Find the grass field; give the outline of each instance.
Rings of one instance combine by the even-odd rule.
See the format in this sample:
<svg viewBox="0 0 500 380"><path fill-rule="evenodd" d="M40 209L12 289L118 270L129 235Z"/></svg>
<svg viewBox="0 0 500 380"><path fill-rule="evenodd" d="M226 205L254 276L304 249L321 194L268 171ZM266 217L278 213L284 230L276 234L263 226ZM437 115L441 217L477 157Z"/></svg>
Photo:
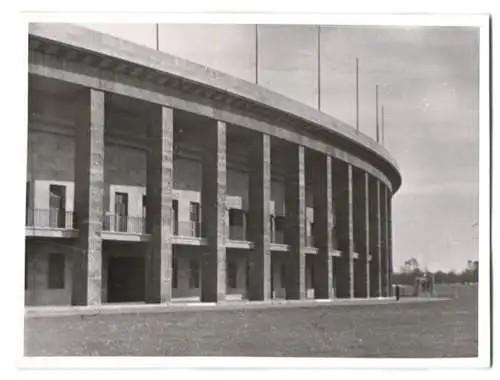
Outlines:
<svg viewBox="0 0 500 380"><path fill-rule="evenodd" d="M447 301L420 303L396 303L387 305L320 306L313 308L301 308L193 311L157 314L80 316L44 318L29 318L25 320L25 355L30 356L71 356L76 355L125 356L286 356L309 357L476 357L478 349L477 287L442 286L438 288L439 295L453 297Z"/></svg>

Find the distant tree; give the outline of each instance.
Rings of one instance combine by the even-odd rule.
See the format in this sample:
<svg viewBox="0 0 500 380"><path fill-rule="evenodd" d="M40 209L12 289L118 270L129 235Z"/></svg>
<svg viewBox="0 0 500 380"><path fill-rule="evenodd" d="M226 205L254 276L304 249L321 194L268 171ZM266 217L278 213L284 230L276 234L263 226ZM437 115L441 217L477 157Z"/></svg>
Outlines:
<svg viewBox="0 0 500 380"><path fill-rule="evenodd" d="M476 283L478 280L478 261L476 261L468 260L466 269L460 274L460 282L463 283Z"/></svg>
<svg viewBox="0 0 500 380"><path fill-rule="evenodd" d="M447 274L444 272L440 270L438 270L435 274L435 279L436 283L446 283L447 281Z"/></svg>
<svg viewBox="0 0 500 380"><path fill-rule="evenodd" d="M393 282L396 283L406 285L413 285L415 282L415 278L424 276L434 276L436 283L476 283L478 280L478 274L479 264L477 260L475 261L469 260L465 269L459 272L453 270L446 272L439 270L435 272L429 271L426 267L423 271L419 267L419 262L413 258L405 261L399 272L393 273Z"/></svg>
<svg viewBox="0 0 500 380"><path fill-rule="evenodd" d="M458 276L457 274L453 269L446 274L446 283L454 283L458 282Z"/></svg>
<svg viewBox="0 0 500 380"><path fill-rule="evenodd" d="M412 258L410 259L405 261L404 264L404 271L407 273L411 273L418 269L419 269L419 265L418 261L414 258Z"/></svg>

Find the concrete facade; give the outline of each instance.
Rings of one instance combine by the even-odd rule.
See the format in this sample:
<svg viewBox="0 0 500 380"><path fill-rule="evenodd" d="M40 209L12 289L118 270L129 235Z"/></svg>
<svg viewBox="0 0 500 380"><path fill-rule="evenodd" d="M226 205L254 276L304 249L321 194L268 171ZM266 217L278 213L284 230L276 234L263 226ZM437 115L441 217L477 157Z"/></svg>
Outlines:
<svg viewBox="0 0 500 380"><path fill-rule="evenodd" d="M30 68L26 221L26 305L93 305L109 302L135 302L166 303L178 298L191 297L204 302L221 302L230 298L244 298L252 300L389 296L392 256L390 209L391 196L400 184L399 173L385 152L362 137L358 147L350 151L357 142L345 131L344 141L334 134L344 133L341 128L325 139L300 127L284 110L295 104L283 102L278 95L271 102L284 111L267 111L267 104L248 96L252 106L229 100L217 106L220 96L193 90L193 85L172 85L172 93L155 88L155 96L148 87L152 81L137 77L146 69L139 67L127 74L123 67L136 64L132 60L117 67L113 89L92 86L94 74L103 82L107 72L96 73L93 58L66 64L67 56L49 56L40 46L50 45L58 49L66 37L45 35L62 31L35 27L30 33ZM315 114L301 105L294 112L305 111L305 118L321 121L325 116ZM98 64L99 70L109 70L111 58ZM108 48L104 38L93 49ZM76 46L72 57L84 54ZM207 86L206 81L199 79L197 86ZM264 98L273 95L262 89Z"/></svg>

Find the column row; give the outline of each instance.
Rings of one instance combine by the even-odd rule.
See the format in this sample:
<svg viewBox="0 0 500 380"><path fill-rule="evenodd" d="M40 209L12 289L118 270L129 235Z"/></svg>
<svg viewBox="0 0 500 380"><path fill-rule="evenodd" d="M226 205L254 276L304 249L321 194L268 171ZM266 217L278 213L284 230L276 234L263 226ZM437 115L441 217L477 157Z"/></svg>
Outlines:
<svg viewBox="0 0 500 380"><path fill-rule="evenodd" d="M306 206L306 156L311 178L310 189L313 201L314 219L312 230L317 251L313 258L313 284L315 297L320 299L389 296L390 292L392 258L390 191L379 181L349 164L317 152L307 151L303 146L287 144L284 152L285 206L285 240L289 246L286 262L285 288L287 299L306 299L306 244L305 240ZM72 305L101 304L102 284L102 229L104 182L104 140L105 108L104 93L93 89L82 90L78 100L75 169L75 197L76 227L79 231L78 249L74 259L73 272ZM147 219L146 230L151 236L145 258L145 300L149 303L166 303L172 298L172 217L174 110L156 105L151 113L148 123L147 193L146 204ZM201 302L220 302L226 298L226 214L225 205L227 181L227 125L220 121L212 121L200 128L203 140L201 203L203 207L202 220L202 235L207 240L201 259ZM248 299L253 300L268 300L271 296L271 228L270 224L271 176L271 136L263 134L255 134L249 144L249 207L248 224L249 238L254 244L249 257Z"/></svg>

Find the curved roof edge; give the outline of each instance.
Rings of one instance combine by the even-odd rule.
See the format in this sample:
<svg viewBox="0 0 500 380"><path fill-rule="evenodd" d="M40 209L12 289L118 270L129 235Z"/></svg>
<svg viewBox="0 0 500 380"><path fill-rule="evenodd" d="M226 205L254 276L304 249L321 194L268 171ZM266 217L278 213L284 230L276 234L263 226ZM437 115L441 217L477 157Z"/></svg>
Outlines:
<svg viewBox="0 0 500 380"><path fill-rule="evenodd" d="M251 101L271 107L288 114L307 121L320 127L325 131L341 136L353 143L366 149L383 160L392 168L393 172L390 177L393 184L393 192L397 191L401 184L401 176L399 168L395 160L385 148L367 135L356 131L353 127L333 117L303 103L258 85L196 63L139 44L90 29L72 24L64 23L29 23L29 34L45 39L54 41L99 54L109 56L176 76L233 94Z"/></svg>

